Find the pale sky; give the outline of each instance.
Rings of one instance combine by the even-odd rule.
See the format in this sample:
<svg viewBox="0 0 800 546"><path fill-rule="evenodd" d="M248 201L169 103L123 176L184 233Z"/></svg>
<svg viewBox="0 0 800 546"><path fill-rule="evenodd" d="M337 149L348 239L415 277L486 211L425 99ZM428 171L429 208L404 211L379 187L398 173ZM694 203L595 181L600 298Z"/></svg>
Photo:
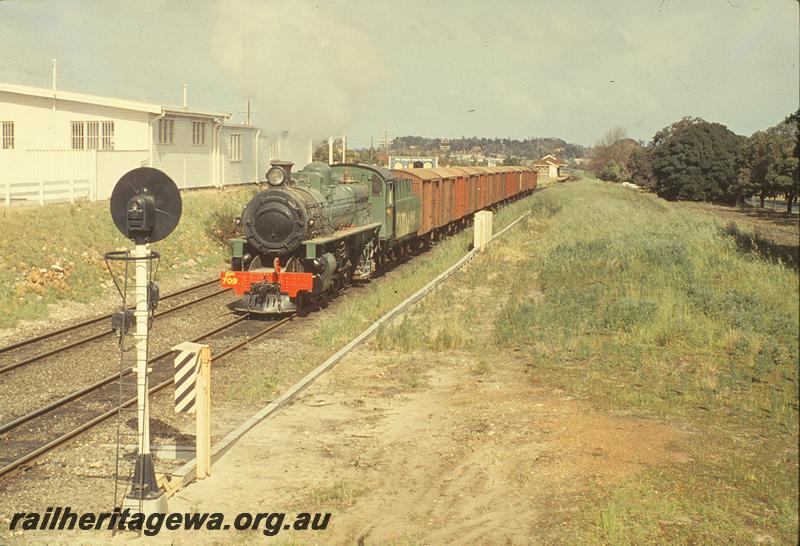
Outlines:
<svg viewBox="0 0 800 546"><path fill-rule="evenodd" d="M480 0L218 1L0 1L0 81L50 87L52 58L58 59L58 87L65 90L180 105L184 81L189 85L189 106L231 112L241 121L248 96L252 96L255 123L268 131L290 130L294 135L322 138L347 132L350 145L361 147L387 130L390 135L514 137L553 136L591 146L607 129L620 124L632 138L649 140L655 131L689 114L720 123L745 136L776 123L798 107L799 21L797 0L586 0Z"/></svg>

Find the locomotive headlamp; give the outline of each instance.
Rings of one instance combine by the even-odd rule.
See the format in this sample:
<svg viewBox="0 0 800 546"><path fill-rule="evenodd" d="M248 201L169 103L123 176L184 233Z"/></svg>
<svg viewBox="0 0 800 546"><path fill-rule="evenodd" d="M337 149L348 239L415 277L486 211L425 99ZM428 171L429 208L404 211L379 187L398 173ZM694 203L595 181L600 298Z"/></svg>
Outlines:
<svg viewBox="0 0 800 546"><path fill-rule="evenodd" d="M291 185L292 183L291 173L293 162L289 161L275 160L271 160L271 168L266 172L266 177L269 184L274 187L281 186L282 184Z"/></svg>
<svg viewBox="0 0 800 546"><path fill-rule="evenodd" d="M285 182L286 176L284 171L281 167L277 166L273 166L268 170L266 174L267 182L272 186L279 186Z"/></svg>

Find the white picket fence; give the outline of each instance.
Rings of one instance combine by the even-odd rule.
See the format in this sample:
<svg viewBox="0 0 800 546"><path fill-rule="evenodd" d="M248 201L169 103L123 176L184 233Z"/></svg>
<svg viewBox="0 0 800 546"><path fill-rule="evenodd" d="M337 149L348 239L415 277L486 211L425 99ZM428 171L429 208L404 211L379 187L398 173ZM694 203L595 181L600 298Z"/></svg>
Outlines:
<svg viewBox="0 0 800 546"><path fill-rule="evenodd" d="M122 174L134 168L147 164L148 154L147 150L117 151L85 150L0 150L0 202L6 206L57 203L104 199L109 198L114 185Z"/></svg>

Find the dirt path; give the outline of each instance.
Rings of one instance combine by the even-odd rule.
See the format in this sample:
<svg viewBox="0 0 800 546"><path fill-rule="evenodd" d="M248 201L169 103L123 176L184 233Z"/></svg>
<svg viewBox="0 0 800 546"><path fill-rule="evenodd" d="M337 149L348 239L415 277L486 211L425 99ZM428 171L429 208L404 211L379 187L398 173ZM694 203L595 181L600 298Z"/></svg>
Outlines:
<svg viewBox="0 0 800 546"><path fill-rule="evenodd" d="M555 520L567 519L577 500L595 483L607 483L648 467L684 461L680 446L684 433L659 423L593 413L585 404L565 397L558 389L539 384L526 373L523 363L498 357L490 370L475 367L467 355L435 353L409 356L377 353L368 346L350 356L277 417L259 425L214 467L214 477L190 486L171 500L170 511L222 511L231 518L240 511L267 512L331 511L331 524L326 531L284 531L273 540L336 544L398 543L403 544L544 544ZM161 539L212 542L229 540L264 541L261 531L192 533L162 533Z"/></svg>

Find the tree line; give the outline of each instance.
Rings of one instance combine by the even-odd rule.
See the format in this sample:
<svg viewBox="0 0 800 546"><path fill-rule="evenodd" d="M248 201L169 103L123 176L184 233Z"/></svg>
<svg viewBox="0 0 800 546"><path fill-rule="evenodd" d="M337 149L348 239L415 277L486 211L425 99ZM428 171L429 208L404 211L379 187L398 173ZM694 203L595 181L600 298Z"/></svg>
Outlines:
<svg viewBox="0 0 800 546"><path fill-rule="evenodd" d="M628 181L645 187L670 200L691 200L741 204L755 196L763 207L766 198L782 196L790 213L800 194L800 173L798 169L798 158L800 154L800 108L775 126L747 137L735 134L723 124L706 121L700 118L686 117L658 131L648 144L628 138L624 129L619 127L609 130L590 151L590 169L602 180L621 182Z"/></svg>

